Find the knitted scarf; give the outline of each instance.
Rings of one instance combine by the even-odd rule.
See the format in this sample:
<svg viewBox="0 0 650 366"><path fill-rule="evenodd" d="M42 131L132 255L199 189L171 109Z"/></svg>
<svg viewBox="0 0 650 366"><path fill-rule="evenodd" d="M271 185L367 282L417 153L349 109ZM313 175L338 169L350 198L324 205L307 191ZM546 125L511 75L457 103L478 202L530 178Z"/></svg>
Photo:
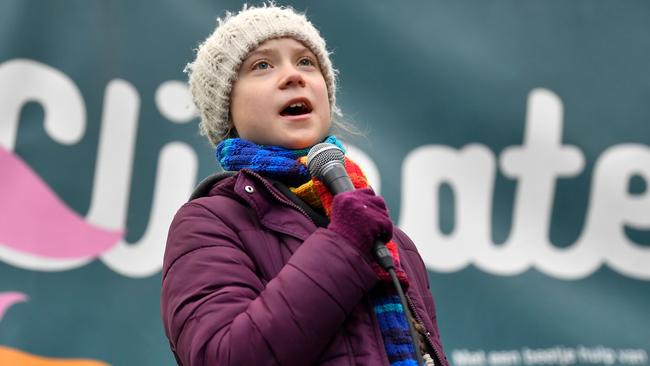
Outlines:
<svg viewBox="0 0 650 366"><path fill-rule="evenodd" d="M276 146L259 145L239 138L222 140L216 149L216 156L223 169L234 171L247 168L267 177L285 182L294 193L312 207L320 209L330 216L333 196L322 182L310 176L306 164L306 158L309 148L296 150L292 150ZM388 273L373 261L373 269L381 281L370 293L370 298L380 329L390 364L394 366L417 366L414 346L411 340L408 322L399 298ZM368 187L367 179L357 164L345 157L345 166L353 185L358 189ZM404 289L408 288L408 279L400 264L399 256L396 244L391 240L386 245L393 259L397 275ZM333 136L328 136L323 142L332 143L345 152L343 145Z"/></svg>

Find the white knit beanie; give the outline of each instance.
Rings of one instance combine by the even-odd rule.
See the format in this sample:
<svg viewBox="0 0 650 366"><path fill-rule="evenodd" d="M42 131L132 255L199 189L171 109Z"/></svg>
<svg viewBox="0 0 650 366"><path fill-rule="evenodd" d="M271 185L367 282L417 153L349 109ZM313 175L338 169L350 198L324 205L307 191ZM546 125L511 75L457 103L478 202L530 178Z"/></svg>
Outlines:
<svg viewBox="0 0 650 366"><path fill-rule="evenodd" d="M227 137L232 125L230 118L230 94L241 64L248 54L268 39L288 37L299 41L311 50L317 58L328 90L328 96L331 110L334 115L341 116L335 99L336 83L336 72L331 63L324 39L320 35L318 31L305 16L288 7L280 7L272 3L257 7L246 6L237 14L226 13L226 17L218 20L218 28L199 46L195 61L187 65L185 70L189 75L189 84L194 102L201 115L200 132L208 137L214 146Z"/></svg>

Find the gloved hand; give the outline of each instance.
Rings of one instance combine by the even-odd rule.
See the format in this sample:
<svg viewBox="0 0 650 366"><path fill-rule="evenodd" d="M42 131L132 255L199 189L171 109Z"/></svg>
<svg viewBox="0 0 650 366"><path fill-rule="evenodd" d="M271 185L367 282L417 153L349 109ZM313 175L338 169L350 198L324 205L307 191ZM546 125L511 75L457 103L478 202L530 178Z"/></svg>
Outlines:
<svg viewBox="0 0 650 366"><path fill-rule="evenodd" d="M333 200L329 228L363 251L368 251L374 244L376 240L389 241L392 237L392 232L393 226L386 207L385 202L382 197L376 196L370 188L366 188L337 194Z"/></svg>

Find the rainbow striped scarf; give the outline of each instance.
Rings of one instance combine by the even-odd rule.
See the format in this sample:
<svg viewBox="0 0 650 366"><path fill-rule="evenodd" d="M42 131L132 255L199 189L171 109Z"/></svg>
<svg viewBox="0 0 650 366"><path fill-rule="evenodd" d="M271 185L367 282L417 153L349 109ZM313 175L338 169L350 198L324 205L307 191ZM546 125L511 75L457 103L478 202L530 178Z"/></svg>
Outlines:
<svg viewBox="0 0 650 366"><path fill-rule="evenodd" d="M216 148L216 156L224 170L236 171L245 168L255 171L269 178L280 180L288 184L293 192L310 206L320 209L330 217L333 196L322 182L310 177L306 164L306 156L309 149L292 150L276 146L263 146L238 138L223 140ZM369 293L374 312L377 318L390 364L394 366L417 366L414 346L411 340L408 322L399 298L388 273L377 264L373 262L373 268L380 280L379 284ZM358 189L368 187L367 179L357 164L345 157L345 166L353 185ZM408 286L408 279L400 264L399 254L395 243L391 240L386 245L393 259L398 277L405 291ZM323 142L334 144L345 152L343 145L333 136L328 136Z"/></svg>

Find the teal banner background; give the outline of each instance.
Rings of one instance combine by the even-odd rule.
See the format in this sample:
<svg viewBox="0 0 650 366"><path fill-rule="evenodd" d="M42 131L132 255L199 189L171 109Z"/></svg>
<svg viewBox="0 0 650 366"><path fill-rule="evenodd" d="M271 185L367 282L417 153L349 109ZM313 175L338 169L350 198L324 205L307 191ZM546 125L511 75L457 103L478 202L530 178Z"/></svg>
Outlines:
<svg viewBox="0 0 650 366"><path fill-rule="evenodd" d="M391 211L392 218L414 238L428 267L447 358L455 365L650 365L650 5L646 1L292 1L293 7L307 12L333 50L333 62L340 72L338 100L347 118L366 132L347 139L374 177ZM87 359L110 365L175 365L163 333L159 312L160 262L169 220L198 180L218 169L207 140L197 134L197 120L187 98L183 66L193 59L194 49L212 31L225 10L239 10L242 1L6 1L0 3L0 364L7 365L14 351L54 359ZM16 197L39 198L24 182L41 183L51 190L36 207L28 200L16 206ZM45 230L53 223L92 233L68 242L65 233ZM123 238L109 249L83 239L102 237L101 229ZM11 227L31 232L29 245L19 245ZM78 215L80 222L56 214L43 201ZM57 254L57 243L78 246ZM27 166L37 179L21 173Z"/></svg>

